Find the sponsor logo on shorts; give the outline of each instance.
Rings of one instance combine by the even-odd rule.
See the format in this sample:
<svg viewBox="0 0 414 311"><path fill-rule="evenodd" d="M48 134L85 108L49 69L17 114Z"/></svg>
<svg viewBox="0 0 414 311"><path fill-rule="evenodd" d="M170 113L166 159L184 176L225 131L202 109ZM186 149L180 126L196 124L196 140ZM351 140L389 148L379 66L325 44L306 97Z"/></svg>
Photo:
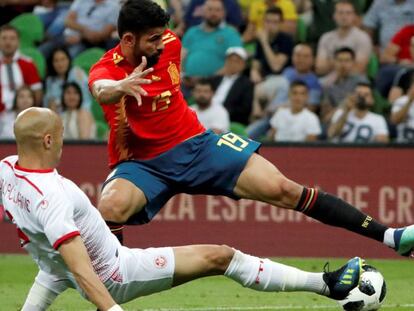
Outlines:
<svg viewBox="0 0 414 311"><path fill-rule="evenodd" d="M167 264L167 260L164 256L160 255L155 258L154 263L156 267L157 268L161 269L165 267Z"/></svg>

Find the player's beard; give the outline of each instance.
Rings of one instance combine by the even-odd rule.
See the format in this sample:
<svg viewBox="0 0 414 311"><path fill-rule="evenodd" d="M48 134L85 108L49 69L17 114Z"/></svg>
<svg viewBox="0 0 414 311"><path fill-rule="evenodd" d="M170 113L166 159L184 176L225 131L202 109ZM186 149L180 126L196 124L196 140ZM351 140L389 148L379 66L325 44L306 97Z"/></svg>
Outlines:
<svg viewBox="0 0 414 311"><path fill-rule="evenodd" d="M158 50L155 54L148 56L146 56L147 60L147 68L152 67L157 64L160 58L162 51L163 50Z"/></svg>

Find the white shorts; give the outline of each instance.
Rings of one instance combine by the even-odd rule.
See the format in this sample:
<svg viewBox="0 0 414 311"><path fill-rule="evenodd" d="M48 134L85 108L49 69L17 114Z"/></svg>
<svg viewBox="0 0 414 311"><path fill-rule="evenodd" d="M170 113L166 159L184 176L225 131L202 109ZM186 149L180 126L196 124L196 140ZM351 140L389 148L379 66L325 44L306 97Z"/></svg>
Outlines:
<svg viewBox="0 0 414 311"><path fill-rule="evenodd" d="M124 246L120 250L120 277L117 279L111 279L105 282L105 285L116 302L121 304L132 300L138 297L147 295L172 288L173 277L175 268L175 259L172 247L140 249L130 249Z"/></svg>

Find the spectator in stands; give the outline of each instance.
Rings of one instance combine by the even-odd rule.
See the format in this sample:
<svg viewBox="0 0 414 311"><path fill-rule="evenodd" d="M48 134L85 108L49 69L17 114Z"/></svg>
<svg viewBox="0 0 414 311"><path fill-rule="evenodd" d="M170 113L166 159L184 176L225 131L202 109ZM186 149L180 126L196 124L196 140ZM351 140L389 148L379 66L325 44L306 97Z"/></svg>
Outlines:
<svg viewBox="0 0 414 311"><path fill-rule="evenodd" d="M255 139L259 139L269 130L270 126L269 122L272 115L276 112L277 108L284 104L288 101L289 84L297 80L302 81L307 85L309 94L308 104L307 108L314 112L318 112L322 93L322 88L316 75L313 71L314 60L313 51L310 45L301 43L296 45L293 51L292 60L293 66L286 68L282 74L288 83L279 85L279 88L276 93L276 96L266 108L263 117L248 126L247 131L250 138Z"/></svg>
<svg viewBox="0 0 414 311"><path fill-rule="evenodd" d="M13 130L14 121L19 113L28 108L35 106L35 95L33 90L28 86L24 85L16 90L12 109L9 111L3 111L0 115L0 138L9 139L13 139L15 138Z"/></svg>
<svg viewBox="0 0 414 311"><path fill-rule="evenodd" d="M295 46L293 50L292 58L292 62L293 66L291 66L285 69L282 74L290 83L296 80L299 80L305 82L308 88L309 92L308 108L315 112L318 110L320 104L322 92L322 88L320 84L317 76L313 70L314 64L314 56L312 48L309 44L301 43Z"/></svg>
<svg viewBox="0 0 414 311"><path fill-rule="evenodd" d="M390 89L395 82L396 76L398 80L405 70L404 69L414 68L414 24L411 24L404 27L395 34L381 55L381 59L382 65L376 77L376 85L382 96L390 98L391 102L401 95L401 93L390 93ZM401 69L402 71L398 73Z"/></svg>
<svg viewBox="0 0 414 311"><path fill-rule="evenodd" d="M43 102L43 106L48 107L57 112L62 112L62 107L61 103L62 87L65 82L76 82L80 87L82 91L82 108L91 111L91 98L88 87L88 78L85 72L81 68L71 65L71 58L67 50L63 47L57 47L52 53L47 62L47 76L45 80L45 94Z"/></svg>
<svg viewBox="0 0 414 311"><path fill-rule="evenodd" d="M205 6L206 0L191 0L187 8L184 16L186 27L189 28L200 24L205 21L205 11L206 7ZM236 0L220 0L223 4L225 12L224 20L229 24L237 28L241 25L242 19L240 7Z"/></svg>
<svg viewBox="0 0 414 311"><path fill-rule="evenodd" d="M316 65L316 72L320 75L325 75L331 73L333 69L333 58L335 50L341 47L348 47L354 50L356 55L355 64L355 68L358 73L365 73L366 69L372 50L372 46L371 39L368 34L355 26L357 14L353 3L349 0L339 0L335 5L334 18L336 25L336 29L323 34L318 43Z"/></svg>
<svg viewBox="0 0 414 311"><path fill-rule="evenodd" d="M403 27L413 23L414 19L414 0L396 0L392 1L388 0L378 0L374 1L363 20L363 24L373 39L376 31L378 31L379 39L379 46L381 50L385 48L391 40L392 37Z"/></svg>
<svg viewBox="0 0 414 311"><path fill-rule="evenodd" d="M229 113L231 122L236 122L248 125L250 116L253 98L254 85L247 76L243 74L246 68L246 64L248 57L246 50L241 47L231 47L226 52L226 59L222 75L215 76L211 80L215 90L215 93L212 99L213 105L219 105L224 106Z"/></svg>
<svg viewBox="0 0 414 311"><path fill-rule="evenodd" d="M187 6L188 6L190 1L188 0L185 1L181 0L170 0L168 3L168 11L169 11L171 15L171 19L174 25L174 30L173 28L174 33L181 37L183 36L186 27L184 17L186 10ZM187 2L189 3L184 3Z"/></svg>
<svg viewBox="0 0 414 311"><path fill-rule="evenodd" d="M367 82L367 79L363 76L355 73L355 54L353 50L347 47L343 47L336 50L334 54L334 75L332 75L331 79L323 81L324 93L321 105L321 118L323 123L327 124L330 120L335 110L348 95L353 92L356 86L360 82Z"/></svg>
<svg viewBox="0 0 414 311"><path fill-rule="evenodd" d="M369 111L374 105L373 91L369 83L358 83L354 92L345 99L341 107L335 111L330 125L328 131L328 139L335 142L360 143L365 143L380 142L384 143L389 142L389 133L385 118L381 115Z"/></svg>
<svg viewBox="0 0 414 311"><path fill-rule="evenodd" d="M336 1L318 0L312 0L311 17L311 22L307 30L308 34L307 39L312 45L317 43L323 34L332 30L336 27L335 22L333 18L335 7ZM360 14L361 16L364 11L360 4L362 2L359 0L351 0L357 12L357 20ZM357 24L361 23L358 20L356 23Z"/></svg>
<svg viewBox="0 0 414 311"><path fill-rule="evenodd" d="M302 81L293 81L290 86L289 93L289 102L288 106L279 107L276 112L270 120L271 128L269 132L269 137L274 141L284 141L305 142L316 141L321 132L321 126L317 115L306 108L308 104L309 94L308 86Z"/></svg>
<svg viewBox="0 0 414 311"><path fill-rule="evenodd" d="M184 35L182 43L183 45L182 55L183 73L185 75L184 86L191 89L196 79L200 77L207 77L217 74L223 68L226 56L225 55L226 51L229 47L240 46L242 45L240 34L232 27L227 25L225 21L225 13L224 6L221 0L207 0L204 5L203 23L197 26L191 27Z"/></svg>
<svg viewBox="0 0 414 311"><path fill-rule="evenodd" d="M112 32L116 29L117 17L119 10L119 6L118 2L110 0L75 0L71 6L65 20L65 25L64 36L46 42L39 46L39 48L47 59L54 47L64 44L66 45L71 56L73 58L81 52L89 47L98 46L105 48L111 48L115 43L112 37Z"/></svg>
<svg viewBox="0 0 414 311"><path fill-rule="evenodd" d="M61 102L63 111L61 115L64 127L64 139L94 139L96 136L96 127L94 119L90 112L82 108L82 93L80 88L76 82L67 82L63 87Z"/></svg>
<svg viewBox="0 0 414 311"><path fill-rule="evenodd" d="M33 9L33 13L39 17L42 22L44 26L45 32L45 36L46 40L50 40L57 37L62 35L65 27L64 22L70 6L69 2L60 2L57 0L41 0L39 4Z"/></svg>
<svg viewBox="0 0 414 311"><path fill-rule="evenodd" d="M256 38L256 31L260 31L264 26L264 18L265 12L269 9L273 7L277 7L281 9L283 17L283 21L280 26L283 31L290 34L293 37L296 33L297 18L298 18L295 5L292 0L239 0L242 7L245 12L248 21L246 29L243 34L243 38L244 42L250 42Z"/></svg>
<svg viewBox="0 0 414 311"><path fill-rule="evenodd" d="M392 103L398 98L402 96L407 93L412 81L414 81L414 61L413 64L409 66L403 68L398 71L393 83L393 85L389 93L388 100L388 101ZM413 56L414 54L414 40L413 38L412 51Z"/></svg>
<svg viewBox="0 0 414 311"><path fill-rule="evenodd" d="M23 13L33 12L32 11L35 5L39 4L40 0L0 0L0 26L8 23L14 18Z"/></svg>
<svg viewBox="0 0 414 311"><path fill-rule="evenodd" d="M395 101L392 106L392 110L390 119L392 124L397 125L397 141L400 142L410 143L414 143L414 74L412 74L410 78L410 85L405 95L402 96Z"/></svg>
<svg viewBox="0 0 414 311"><path fill-rule="evenodd" d="M281 74L285 67L290 64L290 58L293 48L293 40L291 36L281 31L281 24L283 21L283 14L280 8L276 7L272 7L266 11L264 18L264 25L263 29L257 32L256 52L251 66L250 75L250 79L256 84L255 88L253 104L252 118L257 119L263 117L265 112L265 108L268 104L277 94L277 90L288 88L288 82Z"/></svg>
<svg viewBox="0 0 414 311"><path fill-rule="evenodd" d="M19 35L17 29L10 25L7 24L0 27L0 70L1 74L0 85L0 111L12 109L13 101L17 89L23 85L29 85L31 89L35 92L36 105L40 105L42 98L42 84L36 67L30 58L21 55L18 49L19 47Z"/></svg>
<svg viewBox="0 0 414 311"><path fill-rule="evenodd" d="M229 130L230 124L229 114L225 108L221 105L213 105L212 100L214 93L213 86L209 80L205 79L201 79L196 82L193 91L193 97L196 105L192 107L196 113L200 121L206 129L210 129L217 133L223 133Z"/></svg>

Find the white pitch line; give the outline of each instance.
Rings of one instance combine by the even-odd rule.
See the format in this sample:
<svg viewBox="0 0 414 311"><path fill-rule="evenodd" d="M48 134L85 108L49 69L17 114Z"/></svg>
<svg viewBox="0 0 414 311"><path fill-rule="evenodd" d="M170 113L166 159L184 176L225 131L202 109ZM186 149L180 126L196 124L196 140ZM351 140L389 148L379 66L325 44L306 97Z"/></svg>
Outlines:
<svg viewBox="0 0 414 311"><path fill-rule="evenodd" d="M272 306L250 307L225 307L191 308L169 308L147 309L127 309L131 311L137 310L148 311L230 311L235 310L239 311L260 310L299 310L303 309L308 310L312 310L331 309L337 307L334 305L325 305L303 306L298 306L289 305L285 306ZM381 309L396 308L414 308L414 304L404 304L398 305L395 304L391 305L383 305Z"/></svg>

